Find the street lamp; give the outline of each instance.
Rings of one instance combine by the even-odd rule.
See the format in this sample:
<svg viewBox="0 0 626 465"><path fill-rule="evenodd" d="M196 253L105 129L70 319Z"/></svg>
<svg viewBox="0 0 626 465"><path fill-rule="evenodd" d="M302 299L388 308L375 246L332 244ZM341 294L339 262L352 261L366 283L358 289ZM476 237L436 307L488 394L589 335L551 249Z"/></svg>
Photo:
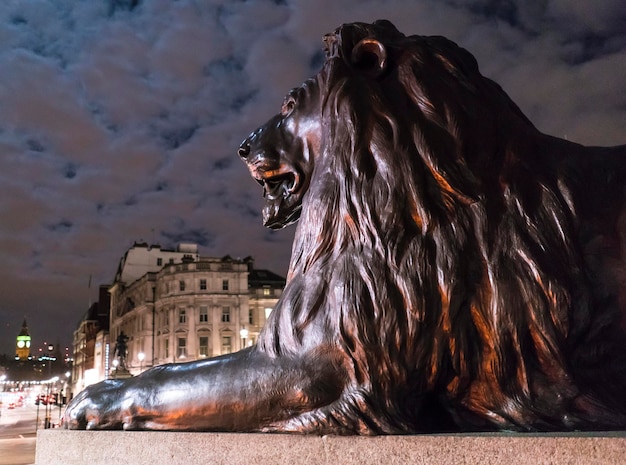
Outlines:
<svg viewBox="0 0 626 465"><path fill-rule="evenodd" d="M47 345L48 351L47 357L48 369L48 377L46 393L45 415L44 422L44 429L50 429L51 425L52 406L50 401L51 399L51 388L50 384L52 381L52 364L53 358L52 353L55 347L51 344Z"/></svg>
<svg viewBox="0 0 626 465"><path fill-rule="evenodd" d="M48 429L52 427L51 421L52 409L51 401L52 387L52 383L56 383L58 381L58 377L55 377L48 380L47 379L46 399L46 404L44 424L44 429Z"/></svg>
<svg viewBox="0 0 626 465"><path fill-rule="evenodd" d="M61 422L62 410L62 406L65 405L68 394L69 388L69 380L71 375L70 371L65 371L65 378L62 386L59 392L58 396L59 416L59 423Z"/></svg>
<svg viewBox="0 0 626 465"><path fill-rule="evenodd" d="M246 340L249 334L249 332L244 326L240 331L240 335L242 339L242 348L245 348L246 346Z"/></svg>
<svg viewBox="0 0 626 465"><path fill-rule="evenodd" d="M140 374L143 370L143 362L145 359L145 353L141 352L140 351L137 355L137 357L140 362Z"/></svg>

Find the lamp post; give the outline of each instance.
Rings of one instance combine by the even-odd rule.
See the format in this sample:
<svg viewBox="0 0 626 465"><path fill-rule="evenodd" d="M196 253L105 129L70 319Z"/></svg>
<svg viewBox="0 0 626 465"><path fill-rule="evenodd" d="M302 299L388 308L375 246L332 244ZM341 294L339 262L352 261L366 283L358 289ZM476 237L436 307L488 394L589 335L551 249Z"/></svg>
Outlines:
<svg viewBox="0 0 626 465"><path fill-rule="evenodd" d="M41 393L41 389L39 389L39 393L37 397L36 406L37 406L36 415L35 431L37 432L38 431L39 423L39 416L40 406L42 399Z"/></svg>
<svg viewBox="0 0 626 465"><path fill-rule="evenodd" d="M49 429L51 426L51 422L52 406L50 401L51 399L51 388L50 384L52 381L52 364L53 358L52 353L55 347L50 343L47 348L48 350L47 358L48 366L48 379L46 393L45 415L44 424L44 429Z"/></svg>
<svg viewBox="0 0 626 465"><path fill-rule="evenodd" d="M60 425L62 414L62 408L65 403L65 398L67 394L69 385L69 379L71 374L68 370L65 374L65 378L63 382L60 390L58 394L59 419L59 423Z"/></svg>
<svg viewBox="0 0 626 465"><path fill-rule="evenodd" d="M0 384L2 384L2 388L0 392L0 418L2 415L3 400L4 396L3 394L4 392L4 383L6 379L6 375L5 374L1 374L3 375L0 375Z"/></svg>
<svg viewBox="0 0 626 465"><path fill-rule="evenodd" d="M143 362L145 359L145 353L143 352L139 352L137 355L137 357L140 362L140 373L144 372L143 371Z"/></svg>
<svg viewBox="0 0 626 465"><path fill-rule="evenodd" d="M246 340L249 334L249 332L244 326L240 331L240 335L242 339L242 348L245 348L246 346Z"/></svg>
<svg viewBox="0 0 626 465"><path fill-rule="evenodd" d="M52 396L52 384L57 382L59 378L55 376L47 381L46 398L45 412L44 425L44 429L50 429L52 426L51 422L52 408L51 398Z"/></svg>

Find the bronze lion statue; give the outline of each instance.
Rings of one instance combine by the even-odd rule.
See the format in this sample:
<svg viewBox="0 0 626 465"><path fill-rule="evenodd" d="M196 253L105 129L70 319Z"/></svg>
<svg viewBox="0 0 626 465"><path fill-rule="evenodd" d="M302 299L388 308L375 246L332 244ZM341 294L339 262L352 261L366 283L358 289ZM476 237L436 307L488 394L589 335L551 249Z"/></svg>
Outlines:
<svg viewBox="0 0 626 465"><path fill-rule="evenodd" d="M286 288L254 347L209 360L159 366L129 380L109 380L85 389L67 408L64 425L69 428L252 431L368 435L431 432L505 430L530 431L599 430L626 429L626 208L626 146L608 148L586 147L540 133L498 85L481 75L473 55L443 37L405 36L386 20L369 24L346 24L324 37L327 58L320 72L287 95L280 112L240 144L239 155L264 190L263 224L274 229L298 222Z"/></svg>

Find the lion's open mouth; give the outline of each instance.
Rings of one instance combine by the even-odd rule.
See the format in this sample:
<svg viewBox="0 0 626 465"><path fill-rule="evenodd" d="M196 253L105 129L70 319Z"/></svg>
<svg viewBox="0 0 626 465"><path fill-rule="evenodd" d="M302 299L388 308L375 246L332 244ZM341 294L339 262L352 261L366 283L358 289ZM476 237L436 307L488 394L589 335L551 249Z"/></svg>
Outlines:
<svg viewBox="0 0 626 465"><path fill-rule="evenodd" d="M264 189L264 197L270 200L274 200L280 197L285 197L292 194L296 188L298 183L298 174L290 171L285 173L255 179Z"/></svg>
<svg viewBox="0 0 626 465"><path fill-rule="evenodd" d="M263 195L266 200L266 203L263 209L263 222L265 226L274 229L279 229L293 223L299 218L301 208L299 191L301 176L296 170L288 166L282 166L278 169L274 170L251 169L254 178L263 188Z"/></svg>

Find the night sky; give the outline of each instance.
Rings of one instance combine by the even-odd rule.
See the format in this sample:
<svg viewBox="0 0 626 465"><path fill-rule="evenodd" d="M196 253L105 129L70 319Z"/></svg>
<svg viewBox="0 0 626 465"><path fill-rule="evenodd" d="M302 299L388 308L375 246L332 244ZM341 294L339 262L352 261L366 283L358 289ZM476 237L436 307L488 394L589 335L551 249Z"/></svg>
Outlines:
<svg viewBox="0 0 626 465"><path fill-rule="evenodd" d="M308 0L196 0L103 1L99 0L3 0L0 4L0 344L0 353L11 354L24 317L28 320L35 351L44 341L69 345L77 323L97 294L98 285L112 282L120 257L137 240L173 248L180 241L198 243L203 256L255 257L256 266L286 274L294 228L274 233L261 225L262 192L235 153L241 139L279 110L284 93L318 71L322 62L321 36L345 22L389 19L405 34L444 35L475 54L483 74L497 81L541 131L587 145L616 145L626 143L626 9L622 0Z"/></svg>

